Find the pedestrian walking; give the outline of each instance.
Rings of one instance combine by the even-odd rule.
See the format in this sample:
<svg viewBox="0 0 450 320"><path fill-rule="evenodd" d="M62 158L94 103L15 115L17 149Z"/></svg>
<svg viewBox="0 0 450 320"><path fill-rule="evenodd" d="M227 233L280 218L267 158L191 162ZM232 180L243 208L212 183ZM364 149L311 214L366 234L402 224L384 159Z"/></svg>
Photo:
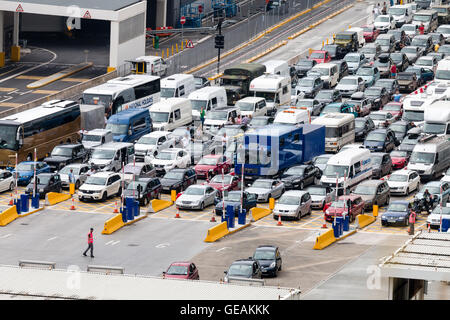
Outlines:
<svg viewBox="0 0 450 320"><path fill-rule="evenodd" d="M384 1L383 6L381 11L383 15L386 15L387 14L387 10L386 1L385 3Z"/></svg>
<svg viewBox="0 0 450 320"><path fill-rule="evenodd" d="M390 67L391 77L393 79L395 79L397 74L397 68L395 64L392 64L391 69Z"/></svg>
<svg viewBox="0 0 450 320"><path fill-rule="evenodd" d="M394 98L394 102L400 102L402 96L399 91L399 89L397 89L393 97Z"/></svg>
<svg viewBox="0 0 450 320"><path fill-rule="evenodd" d="M203 126L205 119L205 111L204 107L201 107L200 113L201 127L203 131Z"/></svg>
<svg viewBox="0 0 450 320"><path fill-rule="evenodd" d="M223 154L226 150L228 139L226 133L224 132L222 139L222 142Z"/></svg>
<svg viewBox="0 0 450 320"><path fill-rule="evenodd" d="M379 3L378 6L374 6L373 12L374 18L375 21L376 19L379 15L380 14L379 7Z"/></svg>
<svg viewBox="0 0 450 320"><path fill-rule="evenodd" d="M423 23L421 23L418 29L420 34L423 35L424 33L425 28Z"/></svg>
<svg viewBox="0 0 450 320"><path fill-rule="evenodd" d="M86 256L86 254L90 249L90 255L93 259L94 258L93 251L93 228L90 228L90 232L88 234L88 246L84 253L83 252L83 256Z"/></svg>
<svg viewBox="0 0 450 320"><path fill-rule="evenodd" d="M416 218L416 213L413 211L412 211L409 217L409 235L414 235L414 226Z"/></svg>
<svg viewBox="0 0 450 320"><path fill-rule="evenodd" d="M73 169L70 169L70 171L68 175L69 180L69 184L74 184L75 182L75 178L73 173Z"/></svg>

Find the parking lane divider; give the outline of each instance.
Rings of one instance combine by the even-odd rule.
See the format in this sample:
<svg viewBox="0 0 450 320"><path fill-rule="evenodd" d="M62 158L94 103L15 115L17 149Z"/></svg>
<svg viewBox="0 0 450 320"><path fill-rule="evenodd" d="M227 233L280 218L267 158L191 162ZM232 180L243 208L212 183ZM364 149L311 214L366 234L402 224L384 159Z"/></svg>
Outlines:
<svg viewBox="0 0 450 320"><path fill-rule="evenodd" d="M364 214L361 214L356 216L356 224L359 229L361 229L373 223L376 219L375 217Z"/></svg>
<svg viewBox="0 0 450 320"><path fill-rule="evenodd" d="M71 196L70 194L51 192L50 192L46 194L45 199L45 205L54 205L61 202L65 201L71 198Z"/></svg>
<svg viewBox="0 0 450 320"><path fill-rule="evenodd" d="M207 242L214 242L230 233L227 227L227 222L225 221L221 223L220 223L213 227L208 230L207 235L207 236L204 241Z"/></svg>
<svg viewBox="0 0 450 320"><path fill-rule="evenodd" d="M107 220L104 225L104 230L103 228L102 234L107 234L107 235L111 234L124 226L125 224L122 219L122 214L118 214L113 217Z"/></svg>
<svg viewBox="0 0 450 320"><path fill-rule="evenodd" d="M257 221L271 214L272 212L272 210L263 208L253 207L255 208L251 208L250 211L252 217L254 221Z"/></svg>
<svg viewBox="0 0 450 320"><path fill-rule="evenodd" d="M316 237L316 241L313 248L315 250L321 250L327 247L333 243L337 240L334 235L334 230L332 229L329 230Z"/></svg>
<svg viewBox="0 0 450 320"><path fill-rule="evenodd" d="M174 202L170 201L157 199L153 199L147 209L147 213L156 213L173 205Z"/></svg>
<svg viewBox="0 0 450 320"><path fill-rule="evenodd" d="M13 221L19 217L18 212L17 214L16 206L14 205L0 213L0 226L5 226Z"/></svg>

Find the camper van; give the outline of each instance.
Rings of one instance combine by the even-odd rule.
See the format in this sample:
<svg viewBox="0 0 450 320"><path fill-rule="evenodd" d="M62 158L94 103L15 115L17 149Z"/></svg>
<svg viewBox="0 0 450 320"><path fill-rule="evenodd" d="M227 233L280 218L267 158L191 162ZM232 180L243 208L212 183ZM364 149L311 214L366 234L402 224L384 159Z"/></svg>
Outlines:
<svg viewBox="0 0 450 320"><path fill-rule="evenodd" d="M196 90L190 94L188 98L191 102L192 110L192 117L194 121L199 121L201 108L203 107L206 113L211 110L218 108L227 106L227 99L226 92L225 88L216 86L209 86Z"/></svg>
<svg viewBox="0 0 450 320"><path fill-rule="evenodd" d="M338 153L332 156L328 161L322 176L321 179L321 184L329 187L336 188L337 183L338 194L342 195L363 180L371 178L372 174L372 167L371 154L368 149L358 148L349 148Z"/></svg>
<svg viewBox="0 0 450 320"><path fill-rule="evenodd" d="M355 123L353 114L335 113L329 113L317 118L312 121L311 124L323 125L326 127L325 144L325 152L338 152L344 145L355 142Z"/></svg>
<svg viewBox="0 0 450 320"><path fill-rule="evenodd" d="M438 62L438 64L436 70L434 81L436 82L443 83L447 85L450 85L450 57L447 57Z"/></svg>
<svg viewBox="0 0 450 320"><path fill-rule="evenodd" d="M289 105L291 101L291 82L290 77L284 77L286 76L267 74L267 73L263 75L252 80L250 84L250 95L254 95L256 97L260 97L265 98L269 114L273 114L279 107L285 105Z"/></svg>
<svg viewBox="0 0 450 320"><path fill-rule="evenodd" d="M437 178L445 172L450 165L450 141L445 138L447 137L438 137L435 135L427 135L419 140L417 144L415 145L408 164L408 169L416 171L420 175L421 179L426 180Z"/></svg>
<svg viewBox="0 0 450 320"><path fill-rule="evenodd" d="M160 97L161 95L161 100L174 97L188 97L190 93L195 90L195 80L193 75L187 74L174 74L165 78L161 79L161 90Z"/></svg>
<svg viewBox="0 0 450 320"><path fill-rule="evenodd" d="M425 122L423 128L423 132L426 134L432 134L440 136L450 137L450 101L436 101L424 110L424 118Z"/></svg>
<svg viewBox="0 0 450 320"><path fill-rule="evenodd" d="M433 103L439 100L439 97L433 96L431 97L426 95L426 93L421 94L413 95L408 95L403 101L403 111L402 120L412 122L417 125L420 125L424 123L424 113L425 109Z"/></svg>
<svg viewBox="0 0 450 320"><path fill-rule="evenodd" d="M191 101L186 98L168 98L165 100L157 103L153 105L149 108L150 114L152 121L154 130L171 131L181 126L189 125L192 121L192 112Z"/></svg>
<svg viewBox="0 0 450 320"><path fill-rule="evenodd" d="M307 108L301 108L291 107L291 108L279 111L276 115L274 120L274 124L297 125L310 123L310 116L308 110L305 109Z"/></svg>
<svg viewBox="0 0 450 320"><path fill-rule="evenodd" d="M251 117L260 116L266 116L267 114L267 106L266 102L264 98L256 97L246 97L236 102L235 106L239 108L241 113L241 116L253 116Z"/></svg>
<svg viewBox="0 0 450 320"><path fill-rule="evenodd" d="M142 74L153 75L161 77L166 75L168 67L165 61L161 57L157 56L141 56L129 61L132 65L131 73L138 74Z"/></svg>
<svg viewBox="0 0 450 320"><path fill-rule="evenodd" d="M348 31L352 31L356 32L358 40L359 46L362 47L365 43L364 32L363 28L357 27L352 27L348 29Z"/></svg>
<svg viewBox="0 0 450 320"><path fill-rule="evenodd" d="M286 77L290 77L290 70L289 66L287 62L283 60L268 60L268 61L261 63L266 66L266 73L272 74L275 75L280 75Z"/></svg>
<svg viewBox="0 0 450 320"><path fill-rule="evenodd" d="M117 142L111 142L94 148L89 161L89 165L98 167L101 171L111 171L118 172L122 167L122 162L125 166L129 161L131 161L134 154L134 147L133 143Z"/></svg>

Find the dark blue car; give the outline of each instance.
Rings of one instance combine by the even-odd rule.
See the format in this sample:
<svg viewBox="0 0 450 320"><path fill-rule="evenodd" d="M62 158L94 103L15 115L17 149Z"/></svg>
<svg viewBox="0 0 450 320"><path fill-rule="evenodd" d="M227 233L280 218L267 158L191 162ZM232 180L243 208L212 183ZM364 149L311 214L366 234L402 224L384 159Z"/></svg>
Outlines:
<svg viewBox="0 0 450 320"><path fill-rule="evenodd" d="M408 226L409 222L409 217L412 211L412 207L411 202L398 200L399 201L392 201L389 205L386 211L382 214L381 219L382 226L397 225Z"/></svg>
<svg viewBox="0 0 450 320"><path fill-rule="evenodd" d="M31 181L34 175L34 165L36 162L36 175L40 174L41 173L47 173L51 172L50 166L44 162L25 161L20 163L17 165L18 181L17 179L18 185L28 185ZM13 171L12 169L13 176L15 176L16 169L14 169Z"/></svg>
<svg viewBox="0 0 450 320"><path fill-rule="evenodd" d="M393 150L396 146L398 142L393 131L389 129L376 129L376 130L369 132L363 143L364 147L368 149L373 152L389 152Z"/></svg>
<svg viewBox="0 0 450 320"><path fill-rule="evenodd" d="M225 195L224 199L225 203L221 200L216 200L215 203L216 203L215 210L216 215L222 216L224 206L225 208L225 213L228 205L233 206L235 216L237 216L239 212L241 205L241 191L230 191ZM248 193L244 191L243 198L243 210L244 208L248 214L250 209L256 206L257 201L255 195Z"/></svg>
<svg viewBox="0 0 450 320"><path fill-rule="evenodd" d="M418 87L423 85L429 81L432 81L434 78L434 72L430 69L425 68L416 66L410 66L404 71L407 72L411 72L416 73L418 83Z"/></svg>

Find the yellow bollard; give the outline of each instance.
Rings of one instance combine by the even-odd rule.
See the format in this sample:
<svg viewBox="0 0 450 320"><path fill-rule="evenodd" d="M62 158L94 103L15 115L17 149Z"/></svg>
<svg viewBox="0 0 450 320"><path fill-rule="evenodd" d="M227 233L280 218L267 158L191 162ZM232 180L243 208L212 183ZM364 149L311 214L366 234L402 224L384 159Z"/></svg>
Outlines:
<svg viewBox="0 0 450 320"><path fill-rule="evenodd" d="M275 199L273 198L269 198L269 209L272 210L274 209L275 203Z"/></svg>
<svg viewBox="0 0 450 320"><path fill-rule="evenodd" d="M70 183L69 187L69 191L70 195L74 195L75 191L75 185L76 184Z"/></svg>
<svg viewBox="0 0 450 320"><path fill-rule="evenodd" d="M326 42L327 46L329 43L329 39L327 37Z"/></svg>
<svg viewBox="0 0 450 320"><path fill-rule="evenodd" d="M161 53L161 58L164 58L164 50L162 50Z"/></svg>
<svg viewBox="0 0 450 320"><path fill-rule="evenodd" d="M167 57L169 57L169 48L167 48Z"/></svg>
<svg viewBox="0 0 450 320"><path fill-rule="evenodd" d="M178 44L176 42L176 53L180 52L178 50Z"/></svg>
<svg viewBox="0 0 450 320"><path fill-rule="evenodd" d="M174 47L172 44L171 53L173 57L174 54Z"/></svg>
<svg viewBox="0 0 450 320"><path fill-rule="evenodd" d="M176 195L176 190L171 190L171 201L174 202L176 201L176 197L177 193Z"/></svg>
<svg viewBox="0 0 450 320"><path fill-rule="evenodd" d="M376 217L378 216L378 212L379 208L378 205L373 205L373 216Z"/></svg>
<svg viewBox="0 0 450 320"><path fill-rule="evenodd" d="M181 51L185 50L184 49L184 45L183 44L185 43L181 42Z"/></svg>
<svg viewBox="0 0 450 320"><path fill-rule="evenodd" d="M351 25L349 25L349 30L351 27Z"/></svg>
<svg viewBox="0 0 450 320"><path fill-rule="evenodd" d="M155 39L153 36L152 41L152 46L154 49L155 45Z"/></svg>
<svg viewBox="0 0 450 320"><path fill-rule="evenodd" d="M322 41L322 49L324 46L324 41Z"/></svg>
<svg viewBox="0 0 450 320"><path fill-rule="evenodd" d="M313 50L310 48L309 49L309 56L310 56Z"/></svg>

